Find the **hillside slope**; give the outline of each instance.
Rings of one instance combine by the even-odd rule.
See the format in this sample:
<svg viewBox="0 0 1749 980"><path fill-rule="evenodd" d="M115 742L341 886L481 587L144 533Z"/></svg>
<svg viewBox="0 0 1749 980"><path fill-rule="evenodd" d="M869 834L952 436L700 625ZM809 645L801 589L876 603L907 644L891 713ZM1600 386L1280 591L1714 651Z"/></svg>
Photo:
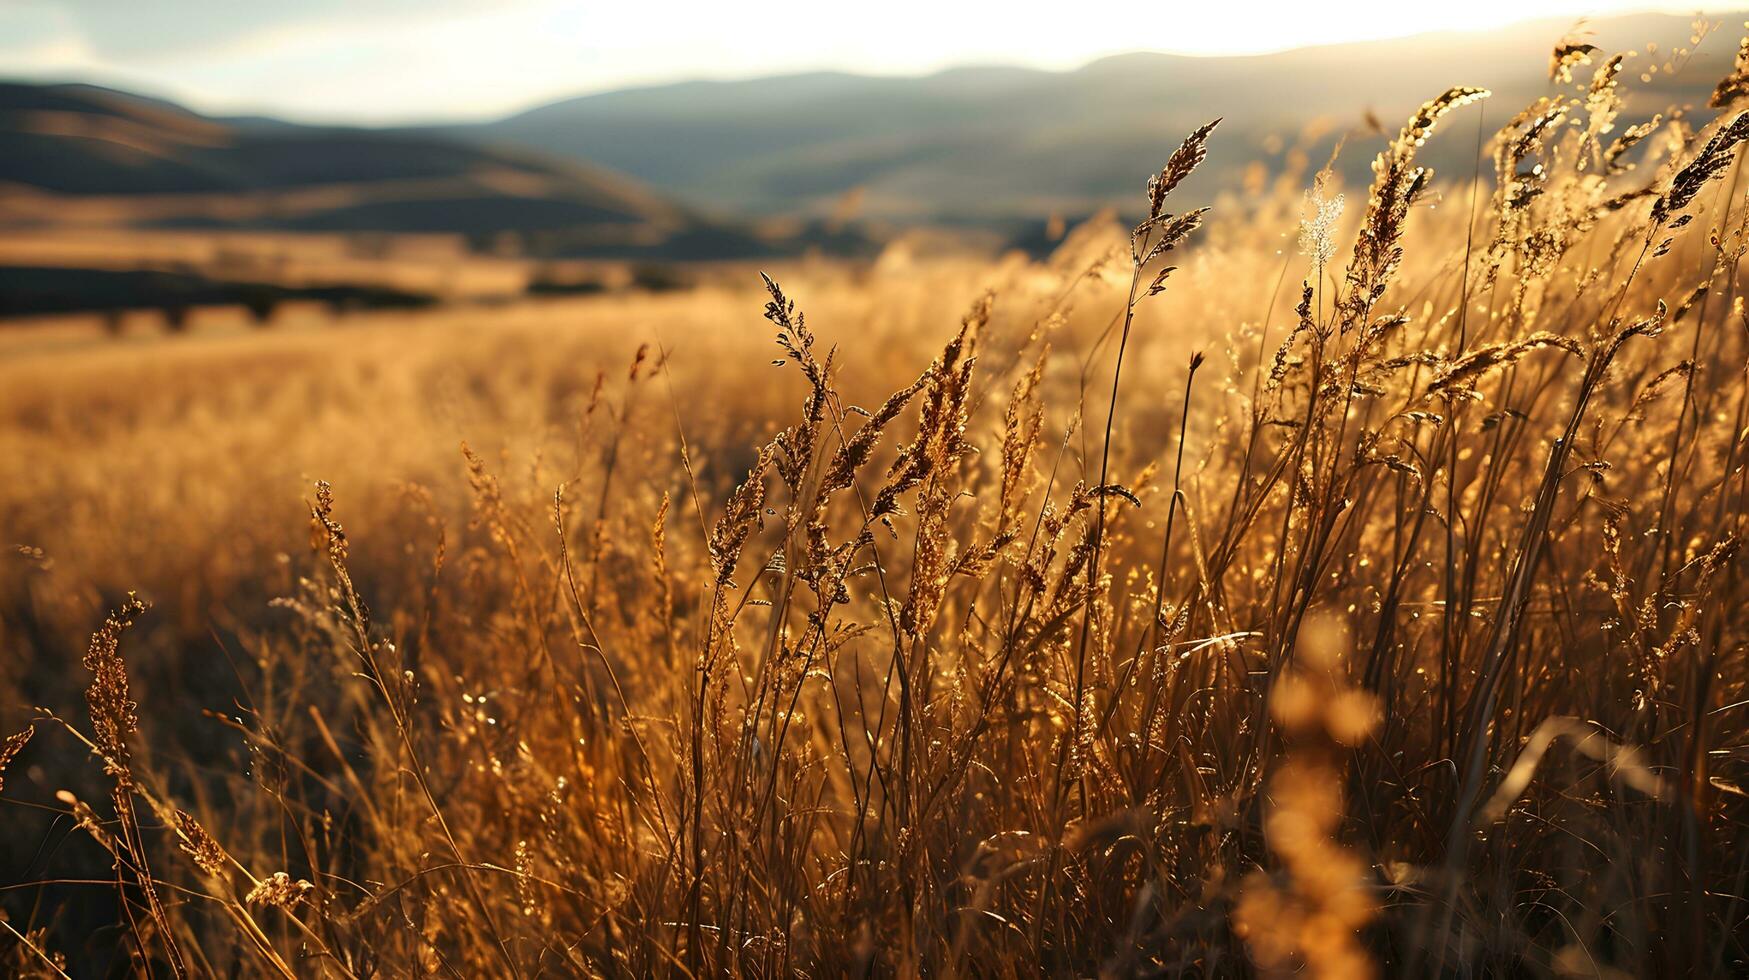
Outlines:
<svg viewBox="0 0 1749 980"><path fill-rule="evenodd" d="M299 126L268 121L210 119L168 103L87 85L0 84L0 225L16 227L118 227L248 229L337 232L456 233L480 247L510 245L539 254L655 254L673 258L745 253L760 246L738 229L706 219L631 180L595 167L529 152L483 147L442 134Z"/></svg>
<svg viewBox="0 0 1749 980"><path fill-rule="evenodd" d="M1278 164L1299 133L1320 120L1326 133L1303 147L1315 157L1326 154L1343 132L1355 133L1370 110L1392 128L1418 104L1455 84L1486 86L1497 94L1481 118L1497 124L1550 88L1544 71L1552 45L1574 26L1570 21L1541 21L1488 32L1446 34L1305 49L1261 56L1207 58L1141 53L1108 58L1067 73L1011 68L961 68L917 79L820 73L739 81L697 81L587 96L546 105L497 122L448 130L470 138L533 148L632 172L678 198L746 214L825 214L845 192L860 188L865 213L897 219L984 219L1083 211L1133 199L1139 183L1186 131L1217 115L1227 119L1201 183L1237 183L1240 164L1261 158ZM1694 25L1685 17L1637 14L1590 23L1591 40L1609 52L1634 48L1645 52L1628 63L1635 107L1651 112L1675 101L1700 104L1733 55L1742 16L1716 15L1720 27L1689 57L1673 56L1691 43ZM1471 168L1474 134L1428 147L1435 166ZM1373 147L1356 132L1343 166L1363 178ZM1648 83L1636 78L1657 64Z"/></svg>

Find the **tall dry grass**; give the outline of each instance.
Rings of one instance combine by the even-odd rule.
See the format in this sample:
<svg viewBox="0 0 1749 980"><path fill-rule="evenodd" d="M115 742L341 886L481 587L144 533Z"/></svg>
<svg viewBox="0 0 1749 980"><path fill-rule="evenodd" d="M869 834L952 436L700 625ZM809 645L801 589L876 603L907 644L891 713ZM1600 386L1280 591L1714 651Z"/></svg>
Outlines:
<svg viewBox="0 0 1749 980"><path fill-rule="evenodd" d="M1140 225L1084 227L1047 263L910 262L786 269L757 293L726 290L369 327L49 354L0 366L0 454L16 462L0 510L21 548L0 579L11 738L0 749L8 808L5 956L22 976L123 969L160 975L1288 975L1714 975L1749 969L1743 745L1749 726L1739 547L1748 495L1749 332L1738 278L1749 243L1749 190L1741 182L1746 54L1713 107L1624 124L1619 60L1571 42L1555 52L1550 94L1487 137L1473 88L1440 94L1385 140L1367 189L1296 171L1241 198L1181 203L1215 126L1194 132L1147 185ZM1427 138L1486 141L1487 175L1436 181L1414 158ZM760 302L775 348L746 339Z"/></svg>

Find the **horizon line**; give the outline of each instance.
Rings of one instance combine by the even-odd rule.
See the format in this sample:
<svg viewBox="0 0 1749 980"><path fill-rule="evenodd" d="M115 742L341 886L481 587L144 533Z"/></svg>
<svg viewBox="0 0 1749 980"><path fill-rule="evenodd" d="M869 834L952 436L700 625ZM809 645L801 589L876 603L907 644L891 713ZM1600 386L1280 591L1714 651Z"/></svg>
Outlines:
<svg viewBox="0 0 1749 980"><path fill-rule="evenodd" d="M1590 22L1637 17L1687 18L1749 13L1749 4L1726 8L1697 8L1682 14L1660 6L1614 13L1601 17L1534 16L1489 26L1441 28L1374 37L1232 52L1202 52L1155 48L1114 49L1062 66L1015 61L975 60L949 63L923 70L887 71L822 67L764 72L705 73L595 87L574 87L518 102L509 108L452 115L395 114L378 119L347 119L262 106L222 110L202 107L203 98L176 93L173 85L161 85L124 70L41 76L0 74L0 83L42 86L91 86L139 98L167 103L212 120L263 120L313 128L380 130L414 130L485 124L506 120L558 104L590 98L661 90L691 85L721 85L822 76L893 81L923 81L959 72L1004 70L1042 75L1072 75L1108 61L1137 56L1182 59L1188 61L1233 61L1274 57L1287 54L1455 36L1475 37L1521 29L1538 24L1566 23L1575 26Z"/></svg>

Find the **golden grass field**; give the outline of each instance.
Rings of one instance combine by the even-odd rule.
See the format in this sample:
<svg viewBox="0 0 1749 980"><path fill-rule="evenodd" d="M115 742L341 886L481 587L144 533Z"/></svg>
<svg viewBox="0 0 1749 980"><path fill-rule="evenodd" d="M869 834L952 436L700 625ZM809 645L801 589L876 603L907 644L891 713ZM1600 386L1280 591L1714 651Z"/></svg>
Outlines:
<svg viewBox="0 0 1749 980"><path fill-rule="evenodd" d="M841 975L1687 976L1749 971L1749 677L1741 539L1749 513L1749 330L1739 276L1749 245L1749 188L1741 164L1749 54L1707 107L1621 124L1620 60L1572 46L1556 52L1550 98L1521 111L1454 88L1386 135L1351 139L1344 153L1379 153L1371 187L1338 188L1306 166L1210 201L1177 186L1221 129L1193 133L1138 195L1135 228L1100 220L1072 232L1048 262L887 255L868 266L806 261L677 293L362 315L321 327L13 344L0 367L0 526L15 549L0 567L0 711L5 824L2 950L14 975L297 976ZM1485 141L1482 179L1416 167L1425 139Z"/></svg>

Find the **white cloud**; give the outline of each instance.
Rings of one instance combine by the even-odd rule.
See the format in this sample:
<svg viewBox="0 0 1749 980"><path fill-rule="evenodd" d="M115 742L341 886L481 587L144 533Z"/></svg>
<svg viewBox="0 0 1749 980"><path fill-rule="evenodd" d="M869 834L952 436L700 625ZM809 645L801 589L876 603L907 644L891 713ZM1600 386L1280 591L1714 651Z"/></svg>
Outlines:
<svg viewBox="0 0 1749 980"><path fill-rule="evenodd" d="M40 3L18 3L0 7L0 61L14 71L29 72L66 69L88 69L102 64L67 12L53 5Z"/></svg>

